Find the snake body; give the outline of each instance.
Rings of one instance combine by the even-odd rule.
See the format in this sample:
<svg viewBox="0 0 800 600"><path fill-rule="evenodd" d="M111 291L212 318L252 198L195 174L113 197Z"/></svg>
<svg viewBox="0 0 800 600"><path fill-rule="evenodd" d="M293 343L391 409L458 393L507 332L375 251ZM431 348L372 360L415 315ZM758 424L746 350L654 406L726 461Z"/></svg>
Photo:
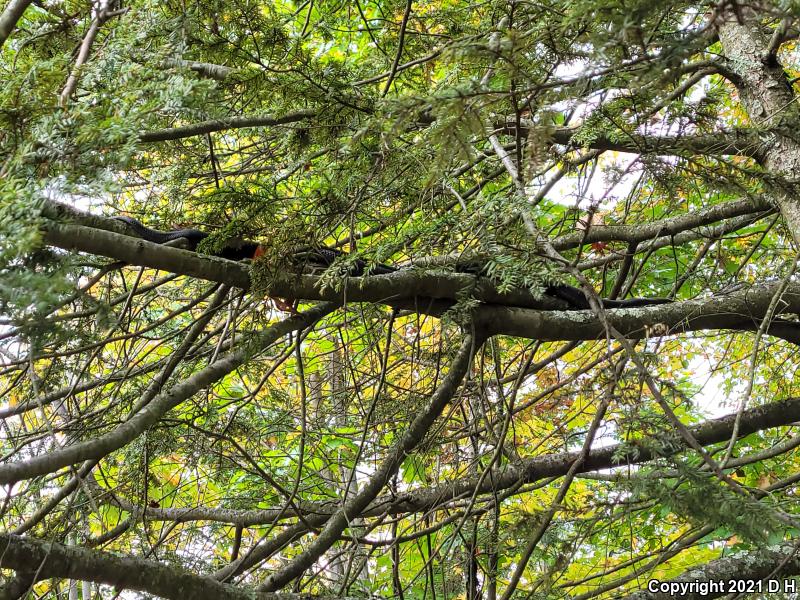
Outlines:
<svg viewBox="0 0 800 600"><path fill-rule="evenodd" d="M545 294L563 301L569 305L569 310L586 310L590 309L590 304L583 291L576 287L564 284L546 286ZM637 297L622 300L602 298L601 301L603 307L608 309L619 308L631 308L651 306L672 303L673 301L667 298L646 298Z"/></svg>
<svg viewBox="0 0 800 600"><path fill-rule="evenodd" d="M207 238L210 234L194 228L186 228L169 231L161 231L146 226L136 219L128 216L117 216L116 219L125 223L139 238L158 244L163 244L182 238L188 241L190 250L196 250L201 241ZM339 250L324 247L307 249L298 252L298 261L304 265L314 267L328 268L338 259L348 254ZM232 260L253 259L259 255L260 245L256 242L238 239L234 239L229 241L224 248L213 255ZM372 275L379 275L393 273L399 269L385 264L370 265L362 259L357 259L348 266L346 274L353 276L362 276L368 272Z"/></svg>
<svg viewBox="0 0 800 600"><path fill-rule="evenodd" d="M196 249L197 245L204 239L208 237L208 233L192 228L187 228L170 231L162 231L150 228L144 225L135 218L127 216L116 216L115 219L123 222L141 238L157 244L164 244L184 237L189 243L193 245L192 249Z"/></svg>
<svg viewBox="0 0 800 600"><path fill-rule="evenodd" d="M201 241L207 238L210 234L194 228L185 228L168 231L161 231L146 226L136 219L128 216L117 216L116 219L122 221L140 238L158 244L164 244L181 238L187 240L190 250L196 250ZM545 287L545 294L563 302L566 310L588 310L590 305L583 291L576 287L564 284L555 284ZM306 266L325 268L332 266L337 260L348 254L340 250L322 247L309 249L298 252L298 262ZM256 242L234 239L214 255L231 260L253 259L260 254L260 245ZM400 269L389 265L379 264L370 265L365 261L359 258L350 262L345 273L350 276L379 275L394 273ZM611 299L600 299L604 308L632 308L665 304L673 301L667 298L632 298L623 300Z"/></svg>

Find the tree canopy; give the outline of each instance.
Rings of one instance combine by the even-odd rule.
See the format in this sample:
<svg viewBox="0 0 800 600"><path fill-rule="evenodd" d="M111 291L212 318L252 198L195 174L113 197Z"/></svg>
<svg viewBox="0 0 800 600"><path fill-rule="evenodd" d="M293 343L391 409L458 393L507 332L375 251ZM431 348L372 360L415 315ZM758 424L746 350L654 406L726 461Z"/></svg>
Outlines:
<svg viewBox="0 0 800 600"><path fill-rule="evenodd" d="M795 3L659 2L640 0L337 1L10 0L0 11L0 556L1 598L355 598L503 600L514 598L710 598L735 593L764 598L768 584L800 577L800 468L799 321L800 173L800 9ZM163 244L141 238L119 215L164 232L190 227L211 234L194 249L182 238ZM254 260L235 262L216 255L238 238L261 244ZM324 248L341 251L329 265L312 265L300 258ZM618 309L606 299L661 298L659 303ZM580 292L583 309L552 290ZM776 599L792 588L769 588Z"/></svg>

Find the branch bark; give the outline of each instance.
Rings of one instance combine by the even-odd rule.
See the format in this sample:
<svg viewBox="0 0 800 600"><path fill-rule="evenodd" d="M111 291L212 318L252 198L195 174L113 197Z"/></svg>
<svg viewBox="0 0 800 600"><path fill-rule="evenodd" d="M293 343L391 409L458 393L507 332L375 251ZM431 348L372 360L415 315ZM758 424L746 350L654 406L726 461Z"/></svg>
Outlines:
<svg viewBox="0 0 800 600"><path fill-rule="evenodd" d="M33 0L11 0L0 15L0 49L8 38L25 11L33 2Z"/></svg>
<svg viewBox="0 0 800 600"><path fill-rule="evenodd" d="M182 600L189 598L196 600L328 600L324 596L284 593L280 594L260 593L250 589L223 584L211 578L196 575L149 560L129 557L121 557L110 553L7 534L0 534L0 567L29 573L35 568L37 579L59 578L89 581L110 585L120 588L145 592L167 599Z"/></svg>
<svg viewBox="0 0 800 600"><path fill-rule="evenodd" d="M488 280L464 274L422 274L406 269L393 274L369 278L355 278L340 289L319 288L318 277L307 275L277 277L269 282L265 294L312 301L351 302L372 302L440 317L465 292L483 304L474 313L475 322L492 335L502 334L546 341L570 341L603 339L605 329L589 311L564 311L564 303L546 296L538 297L526 290L498 292ZM45 242L64 248L107 256L133 264L176 272L245 289L251 286L248 268L242 264L161 245L111 231L70 224L52 224L45 234ZM749 331L757 330L769 306L776 283L726 296L633 309L608 311L610 325L631 339L642 339L654 325L672 334L692 331L722 329ZM766 333L800 344L800 324L788 321L774 321ZM110 229L123 228L116 220L86 215L62 206L55 206L44 212L66 209L87 224ZM793 284L785 292L783 312L800 313L800 284Z"/></svg>
<svg viewBox="0 0 800 600"><path fill-rule="evenodd" d="M618 136L601 135L582 145L590 149L615 151L640 154L680 154L684 153L710 155L740 155L758 158L762 156L763 142L756 132L742 131L722 131L706 135L686 136L622 134ZM236 117L203 122L177 127L143 132L138 136L141 143L150 143L181 139L221 131L288 124L312 118L318 114L318 110L303 110L280 116L265 115ZM575 128L558 128L545 132L553 143L564 145L573 145L575 136L579 130ZM514 135L514 123L507 123L498 128L502 133ZM201 72L202 63L187 63L188 68Z"/></svg>
<svg viewBox="0 0 800 600"><path fill-rule="evenodd" d="M262 127L281 125L302 121L317 115L317 110L303 110L279 116L268 115L251 117L237 117L207 121L195 124L144 132L139 135L139 141L143 143L150 143L181 139L231 129Z"/></svg>
<svg viewBox="0 0 800 600"><path fill-rule="evenodd" d="M570 146L575 145L597 150L602 150L641 154L669 155L686 153L717 156L722 155L738 155L758 158L763 153L763 141L755 131L742 130L732 131L720 131L713 134L683 135L657 135L617 132L613 135L598 135L586 143L573 141L580 128L563 127L547 131L542 131L542 135L549 136L553 143ZM502 128L504 133L514 135L515 123L506 123ZM523 122L521 135L528 136L528 129L535 124Z"/></svg>
<svg viewBox="0 0 800 600"><path fill-rule="evenodd" d="M765 140L762 163L774 180L784 180L770 186L770 192L779 207L796 243L800 246L800 195L795 175L800 171L800 144L796 135L796 127L800 119L800 109L795 101L795 95L778 60L763 60L771 44L760 25L761 15L755 13L751 7L743 7L738 14L730 8L720 16L718 30L728 67L735 75L734 82L737 87L742 105L754 123L769 130L769 138Z"/></svg>
<svg viewBox="0 0 800 600"><path fill-rule="evenodd" d="M648 307L606 311L607 322L629 339L644 339L653 327L667 335L702 330L722 330L757 331L780 284L773 283L727 295ZM606 330L591 311L562 311L550 312L494 305L480 307L475 321L493 335L502 334L546 341L572 341L605 339ZM800 324L794 321L776 320L768 325L766 333L800 345ZM782 297L782 313L800 313L800 285L793 283Z"/></svg>
<svg viewBox="0 0 800 600"><path fill-rule="evenodd" d="M661 237L666 237L735 217L753 214L771 209L769 203L761 199L746 199L709 206L694 212L650 222L632 225L614 225L592 226L588 232L577 232L555 238L552 243L555 249L561 251L596 242L618 242L637 243Z"/></svg>
<svg viewBox="0 0 800 600"><path fill-rule="evenodd" d="M517 486L521 483L534 483L545 479L564 475L575 461L577 451L537 456L506 467L494 469L488 477L473 476L438 486L410 490L402 494L377 497L360 513L360 517L371 517L429 512L451 500L471 494L477 489L478 494L492 494ZM688 449L682 440L674 436L662 435L645 438L633 445L625 446L618 444L592 450L587 456L578 473L584 473L646 463L658 457L672 456ZM206 521L234 524L247 527L272 523L276 517L292 518L297 516L293 510L273 509L242 511L219 508L168 509L144 508L144 514L151 520L165 520L177 522ZM800 397L787 399L746 410L742 413L739 432L740 437L777 427L787 426L800 419ZM732 414L705 422L689 429L693 437L704 446L729 441L737 415ZM312 520L311 525L319 525L337 509L333 503L303 503L298 506ZM295 540L306 531L301 525L287 534L284 544ZM137 511L142 508L129 504L115 502L122 510ZM270 548L275 551L275 545L270 542Z"/></svg>
<svg viewBox="0 0 800 600"><path fill-rule="evenodd" d="M800 572L800 555L796 547L787 545L740 553L710 561L703 565L695 567L678 577L664 582L655 581L652 585L654 591L643 590L623 597L622 600L671 600L678 597L688 600L704 600L728 595L731 591L727 582L731 580L742 582L760 582L767 579L773 580L782 577L797 576ZM704 589L692 588L692 584L713 583L714 587ZM667 591L662 592L657 584L664 584ZM766 593L767 585L763 584L762 588Z"/></svg>
<svg viewBox="0 0 800 600"><path fill-rule="evenodd" d="M221 81L223 81L236 72L237 70L226 66L210 63L179 59L168 59L164 61L165 66L176 68L184 68L195 72L205 77Z"/></svg>

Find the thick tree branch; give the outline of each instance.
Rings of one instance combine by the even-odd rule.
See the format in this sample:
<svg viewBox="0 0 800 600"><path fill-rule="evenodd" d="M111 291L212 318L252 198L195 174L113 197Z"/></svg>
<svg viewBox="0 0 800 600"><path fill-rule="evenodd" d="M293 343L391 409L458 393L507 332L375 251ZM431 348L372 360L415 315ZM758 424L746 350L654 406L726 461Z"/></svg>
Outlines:
<svg viewBox="0 0 800 600"><path fill-rule="evenodd" d="M149 560L130 557L121 557L110 553L7 534L0 534L0 566L5 569L13 569L28 573L35 569L37 579L58 578L96 582L120 588L145 592L164 598L178 600L279 600L327 600L324 596L284 593L278 594L262 593L249 589L223 584L211 578L196 575Z"/></svg>
<svg viewBox="0 0 800 600"><path fill-rule="evenodd" d="M20 569L14 577L6 580L4 584L0 587L0 600L19 600L26 597L31 590L36 581L36 573Z"/></svg>
<svg viewBox="0 0 800 600"><path fill-rule="evenodd" d="M548 454L528 459L493 472L491 477L482 478L475 476L432 488L411 491L398 497L378 497L362 515L375 516L387 512L391 514L404 514L428 511L452 499L471 495L476 492L480 494L489 494L525 483L530 483L564 475L580 454L578 450L559 454ZM626 446L617 444L592 450L582 464L579 473L583 473L635 464L642 464L659 457L675 455L687 449L685 442L675 433L648 438ZM800 418L800 398L791 398L744 411L741 416L739 432L740 437L762 430L789 425ZM735 413L689 428L692 436L703 445L727 442L730 438L736 419Z"/></svg>
<svg viewBox="0 0 800 600"><path fill-rule="evenodd" d="M553 240L553 247L560 251L577 247L582 244L589 244L597 242L621 242L634 243L662 237L670 237L686 231L735 217L757 213L771 209L769 203L760 199L747 199L717 204L689 213L660 220L632 225L612 225L592 226L588 232L578 232L558 237Z"/></svg>
<svg viewBox="0 0 800 600"><path fill-rule="evenodd" d="M549 138L551 142L562 145L583 147L596 150L604 150L640 154L670 155L675 154L696 154L717 156L722 155L739 155L759 158L763 150L763 141L757 133L745 130L729 131L722 131L711 134L656 135L618 132L613 135L598 135L587 141L576 141L576 135L581 131L580 127L572 128L564 127L550 130L542 130L541 135ZM504 134L515 135L515 123L509 122L500 127ZM538 125L523 122L521 136L526 137L529 129Z"/></svg>
<svg viewBox="0 0 800 600"><path fill-rule="evenodd" d="M503 334L547 341L599 340L606 334L599 321L589 311L563 311L564 305L554 298L534 295L525 289L499 293L489 280L463 274L422 274L407 269L390 275L354 279L341 289L319 288L317 276L307 275L275 277L264 291L271 295L312 301L351 302L372 302L439 316L467 291L473 298L483 303L475 312L475 321L493 335ZM52 224L45 234L45 241L56 246L107 256L133 264L177 272L246 289L250 287L249 270L243 264L152 243L133 237L72 224ZM776 288L773 284L727 296L634 309L608 311L610 324L630 338L637 339L647 336L649 328L657 325L671 334L701 330L727 329L748 331L757 330ZM767 333L800 344L800 324L777 320L768 327ZM800 313L800 285L792 285L784 296L784 312ZM85 221L110 228L122 227L116 220L90 216Z"/></svg>
<svg viewBox="0 0 800 600"><path fill-rule="evenodd" d="M526 290L498 291L485 277L478 280L473 275L456 273L448 274L422 275L411 270L407 270L379 277L351 279L353 283L342 289L320 288L318 276L286 274L274 277L263 291L270 295L307 300L343 300L375 302L409 308L414 306L408 302L418 297L421 311L426 312L426 302L432 300L454 300L467 291L482 302L551 310L564 308L564 304L550 297L537 297ZM63 248L116 258L130 264L170 271L226 284L246 290L251 288L249 267L244 264L153 243L134 237L77 225L54 225L48 228L45 237L47 243Z"/></svg>
<svg viewBox="0 0 800 600"><path fill-rule="evenodd" d="M731 590L727 584L730 580L759 582L768 579L773 580L800 575L800 554L795 546L787 544L782 546L742 552L710 561L706 564L695 566L679 577L662 582L666 587L664 592L659 591L658 586L654 587L655 591L644 590L622 597L622 600L671 600L678 598L689 600L705 600L728 595ZM716 586L703 589L689 587L694 582L714 582ZM768 588L765 582L762 588L765 593ZM778 591L783 591L782 585Z"/></svg>
<svg viewBox="0 0 800 600"><path fill-rule="evenodd" d="M738 231L753 224L758 221L777 212L777 209L770 209L760 213L745 214L727 219L715 225L691 230L683 231L672 236L662 236L654 238L649 242L637 245L636 250L637 254L651 253L655 250L672 246L677 247L699 240L715 240ZM577 266L579 270L583 271L600 268L625 256L613 253L605 256L594 257L580 262Z"/></svg>
<svg viewBox="0 0 800 600"><path fill-rule="evenodd" d="M316 115L318 111L314 110L302 110L279 116L236 117L221 119L165 129L143 132L139 136L139 141L143 143L150 143L181 139L225 130L246 128L265 127L300 122Z"/></svg>
<svg viewBox="0 0 800 600"><path fill-rule="evenodd" d="M374 517L386 514L397 515L428 512L456 498L471 494L477 489L479 494L489 494L508 489L523 483L534 483L550 477L557 477L565 474L575 460L576 452L540 455L506 467L494 469L489 477L470 477L435 487L414 489L399 495L377 497L360 513L360 517ZM642 439L632 446L615 445L591 450L579 472L584 473L624 466L647 463L655 458L677 454L687 449L685 443L678 437L666 434ZM144 512L149 519L179 522L196 521L208 521L234 524L246 527L272 523L277 516L289 518L297 516L292 510L272 509L241 511L219 508L168 509L144 508ZM746 410L741 414L739 437L777 427L788 426L800 419L800 398L790 398ZM689 428L693 437L704 446L729 441L737 415L732 414ZM298 507L314 521L316 526L337 509L335 503L306 503ZM142 510L131 503L114 503L128 511ZM292 533L294 539L307 530L302 528Z"/></svg>
<svg viewBox="0 0 800 600"><path fill-rule="evenodd" d="M0 49L9 36L27 8L33 3L33 0L11 0L0 15Z"/></svg>
<svg viewBox="0 0 800 600"><path fill-rule="evenodd" d="M729 330L752 331L757 330L778 287L777 282L725 296L716 296L707 299L673 303L650 307L606 311L608 323L630 339L640 339L648 336L648 330L656 326L662 335L703 330ZM590 311L565 311L549 312L495 305L481 307L475 321L493 335L501 334L548 341L572 341L605 339L606 329ZM800 345L800 322L777 320L768 325L767 333ZM800 313L800 285L792 284L781 298L782 313Z"/></svg>
<svg viewBox="0 0 800 600"><path fill-rule="evenodd" d="M668 135L664 136L632 134L621 134L617 137L600 135L588 142L579 144L590 149L607 150L640 154L689 154L761 156L763 142L756 133L744 130L702 135ZM143 132L138 136L141 143L150 143L181 139L219 131L280 125L303 121L318 115L318 110L302 110L280 116L267 115L221 119L166 129ZM542 132L554 143L572 146L579 128L558 128ZM502 133L514 135L514 123L507 123L499 128ZM527 137L527 129L521 134Z"/></svg>

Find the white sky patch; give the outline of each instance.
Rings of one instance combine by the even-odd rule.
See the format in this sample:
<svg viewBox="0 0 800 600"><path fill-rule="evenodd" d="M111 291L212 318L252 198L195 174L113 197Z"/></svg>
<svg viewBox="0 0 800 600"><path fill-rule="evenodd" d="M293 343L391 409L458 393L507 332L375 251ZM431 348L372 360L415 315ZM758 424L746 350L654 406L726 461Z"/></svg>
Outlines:
<svg viewBox="0 0 800 600"><path fill-rule="evenodd" d="M598 203L601 209L608 210L618 201L628 196L639 177L638 169L630 167L639 159L639 155L607 151L599 157L596 169L592 172L589 164L582 172L591 175L587 181L577 177L566 177L557 183L547 195L548 200L559 204L581 208ZM572 112L572 116L569 126L577 127L604 102L611 100L617 95L617 90L603 90L577 103L573 100L566 100L550 106L551 110L559 111L565 114ZM655 135L677 135L690 133L694 126L678 120L668 123L656 116L637 128L637 133ZM586 61L577 60L559 65L553 73L557 79L571 79L583 76L590 77L596 70ZM696 103L706 95L709 85L706 77L690 89L686 95L686 103ZM616 173L626 173L622 178L616 177Z"/></svg>
<svg viewBox="0 0 800 600"><path fill-rule="evenodd" d="M735 401L724 390L724 379L719 371L713 370L708 360L704 360L700 358L694 358L690 364L692 372L691 381L701 389L694 399L696 404L706 418L712 419L721 417L730 414L736 410ZM739 397L742 390L737 390L735 397Z"/></svg>
<svg viewBox="0 0 800 600"><path fill-rule="evenodd" d="M627 153L611 152L606 152L598 158L597 168L592 172L591 165L586 165L584 177L565 177L555 184L552 189L547 195L547 199L559 204L586 209L591 205L599 204L600 208L604 210L609 210L619 201L627 197L631 192L639 179L640 173L634 164L638 161L639 155ZM620 178L619 173L623 174Z"/></svg>

